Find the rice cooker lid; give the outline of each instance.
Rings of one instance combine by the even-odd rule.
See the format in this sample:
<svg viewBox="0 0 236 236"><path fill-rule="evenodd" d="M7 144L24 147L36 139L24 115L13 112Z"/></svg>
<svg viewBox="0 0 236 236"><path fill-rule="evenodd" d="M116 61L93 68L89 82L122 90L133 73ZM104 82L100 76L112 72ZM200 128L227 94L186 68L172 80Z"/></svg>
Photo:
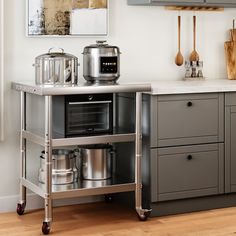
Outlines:
<svg viewBox="0 0 236 236"><path fill-rule="evenodd" d="M102 50L108 49L112 49L116 51L117 51L118 54L120 54L120 51L118 47L116 46L112 46L108 44L107 45L107 41L96 41L96 44L94 44L87 46L84 48L84 52L83 53L85 54L89 52L93 49L104 49Z"/></svg>

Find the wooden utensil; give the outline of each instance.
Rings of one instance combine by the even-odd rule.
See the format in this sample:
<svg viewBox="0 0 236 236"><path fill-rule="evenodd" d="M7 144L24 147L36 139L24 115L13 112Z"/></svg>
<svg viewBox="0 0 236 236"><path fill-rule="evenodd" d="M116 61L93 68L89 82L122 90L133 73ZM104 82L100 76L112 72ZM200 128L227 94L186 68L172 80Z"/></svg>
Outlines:
<svg viewBox="0 0 236 236"><path fill-rule="evenodd" d="M181 53L180 45L181 43L181 16L178 16L178 52L175 59L175 63L177 66L181 66L183 63L184 59Z"/></svg>
<svg viewBox="0 0 236 236"><path fill-rule="evenodd" d="M225 42L224 47L225 47L225 51L226 63L227 69L228 79L232 80L236 80L236 45L234 41L227 41L229 42Z"/></svg>
<svg viewBox="0 0 236 236"><path fill-rule="evenodd" d="M193 16L193 50L191 54L190 55L190 61L199 61L199 55L196 50L196 16Z"/></svg>
<svg viewBox="0 0 236 236"><path fill-rule="evenodd" d="M233 29L230 30L230 35L231 41L229 41L225 42L224 47L225 47L225 51L226 63L227 69L228 79L232 80L236 80L236 43L234 39L235 39L235 20L233 20Z"/></svg>
<svg viewBox="0 0 236 236"><path fill-rule="evenodd" d="M236 35L235 24L235 20L233 20L233 27L230 31L230 35L231 41L235 41Z"/></svg>

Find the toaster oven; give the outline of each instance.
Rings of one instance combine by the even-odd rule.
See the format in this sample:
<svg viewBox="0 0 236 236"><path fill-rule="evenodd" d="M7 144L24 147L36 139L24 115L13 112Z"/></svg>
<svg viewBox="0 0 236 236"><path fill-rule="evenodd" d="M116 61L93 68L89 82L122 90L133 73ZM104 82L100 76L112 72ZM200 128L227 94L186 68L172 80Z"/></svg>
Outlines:
<svg viewBox="0 0 236 236"><path fill-rule="evenodd" d="M84 94L80 95L53 96L53 136L72 137L87 135L105 134L109 134L113 132L113 94Z"/></svg>

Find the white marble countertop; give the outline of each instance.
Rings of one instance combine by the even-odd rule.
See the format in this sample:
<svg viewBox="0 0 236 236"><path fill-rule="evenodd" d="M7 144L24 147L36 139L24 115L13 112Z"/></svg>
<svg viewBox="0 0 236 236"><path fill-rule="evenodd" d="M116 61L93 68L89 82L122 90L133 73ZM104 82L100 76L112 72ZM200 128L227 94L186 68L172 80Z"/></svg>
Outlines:
<svg viewBox="0 0 236 236"><path fill-rule="evenodd" d="M207 80L195 81L185 81L169 80L163 81L165 80L150 81L152 89L151 95L155 95L180 94L201 93L205 93L224 92L236 92L236 80L220 79L213 79L209 80L205 79Z"/></svg>

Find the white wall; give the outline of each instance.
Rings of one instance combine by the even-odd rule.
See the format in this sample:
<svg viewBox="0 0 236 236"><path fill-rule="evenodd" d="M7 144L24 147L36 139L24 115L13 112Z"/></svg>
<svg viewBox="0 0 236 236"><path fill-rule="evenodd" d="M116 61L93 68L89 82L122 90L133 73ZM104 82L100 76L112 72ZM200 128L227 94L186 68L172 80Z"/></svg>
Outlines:
<svg viewBox="0 0 236 236"><path fill-rule="evenodd" d="M50 47L55 46L64 48L66 52L71 53L77 56L82 60L82 52L84 47L94 42L97 38L27 38L25 35L25 0L5 0L5 82L6 86L5 93L5 117L6 121L5 126L6 135L4 143L0 143L0 210L13 210L15 207L14 202L17 198L19 187L19 129L20 125L19 116L19 94L11 89L11 81L34 80L34 69L32 66L35 57L46 52ZM162 7L140 7L128 6L125 0L110 0L110 36L106 38L110 44L119 46L122 52L121 59L121 77L120 81L145 81L163 79L181 79L184 74L184 68L177 67L174 63L174 59L177 52L177 18L178 12L167 11ZM223 12L205 12L197 13L198 25L197 49L201 58L204 62L204 72L207 77L211 79L222 78L226 77L223 43L227 38L228 30L231 26L232 19L236 16L236 10L232 9L228 9ZM188 57L192 49L192 12L181 12L182 18L182 50L185 57ZM82 65L80 71L81 82L82 80ZM40 114L36 115L40 120Z"/></svg>

